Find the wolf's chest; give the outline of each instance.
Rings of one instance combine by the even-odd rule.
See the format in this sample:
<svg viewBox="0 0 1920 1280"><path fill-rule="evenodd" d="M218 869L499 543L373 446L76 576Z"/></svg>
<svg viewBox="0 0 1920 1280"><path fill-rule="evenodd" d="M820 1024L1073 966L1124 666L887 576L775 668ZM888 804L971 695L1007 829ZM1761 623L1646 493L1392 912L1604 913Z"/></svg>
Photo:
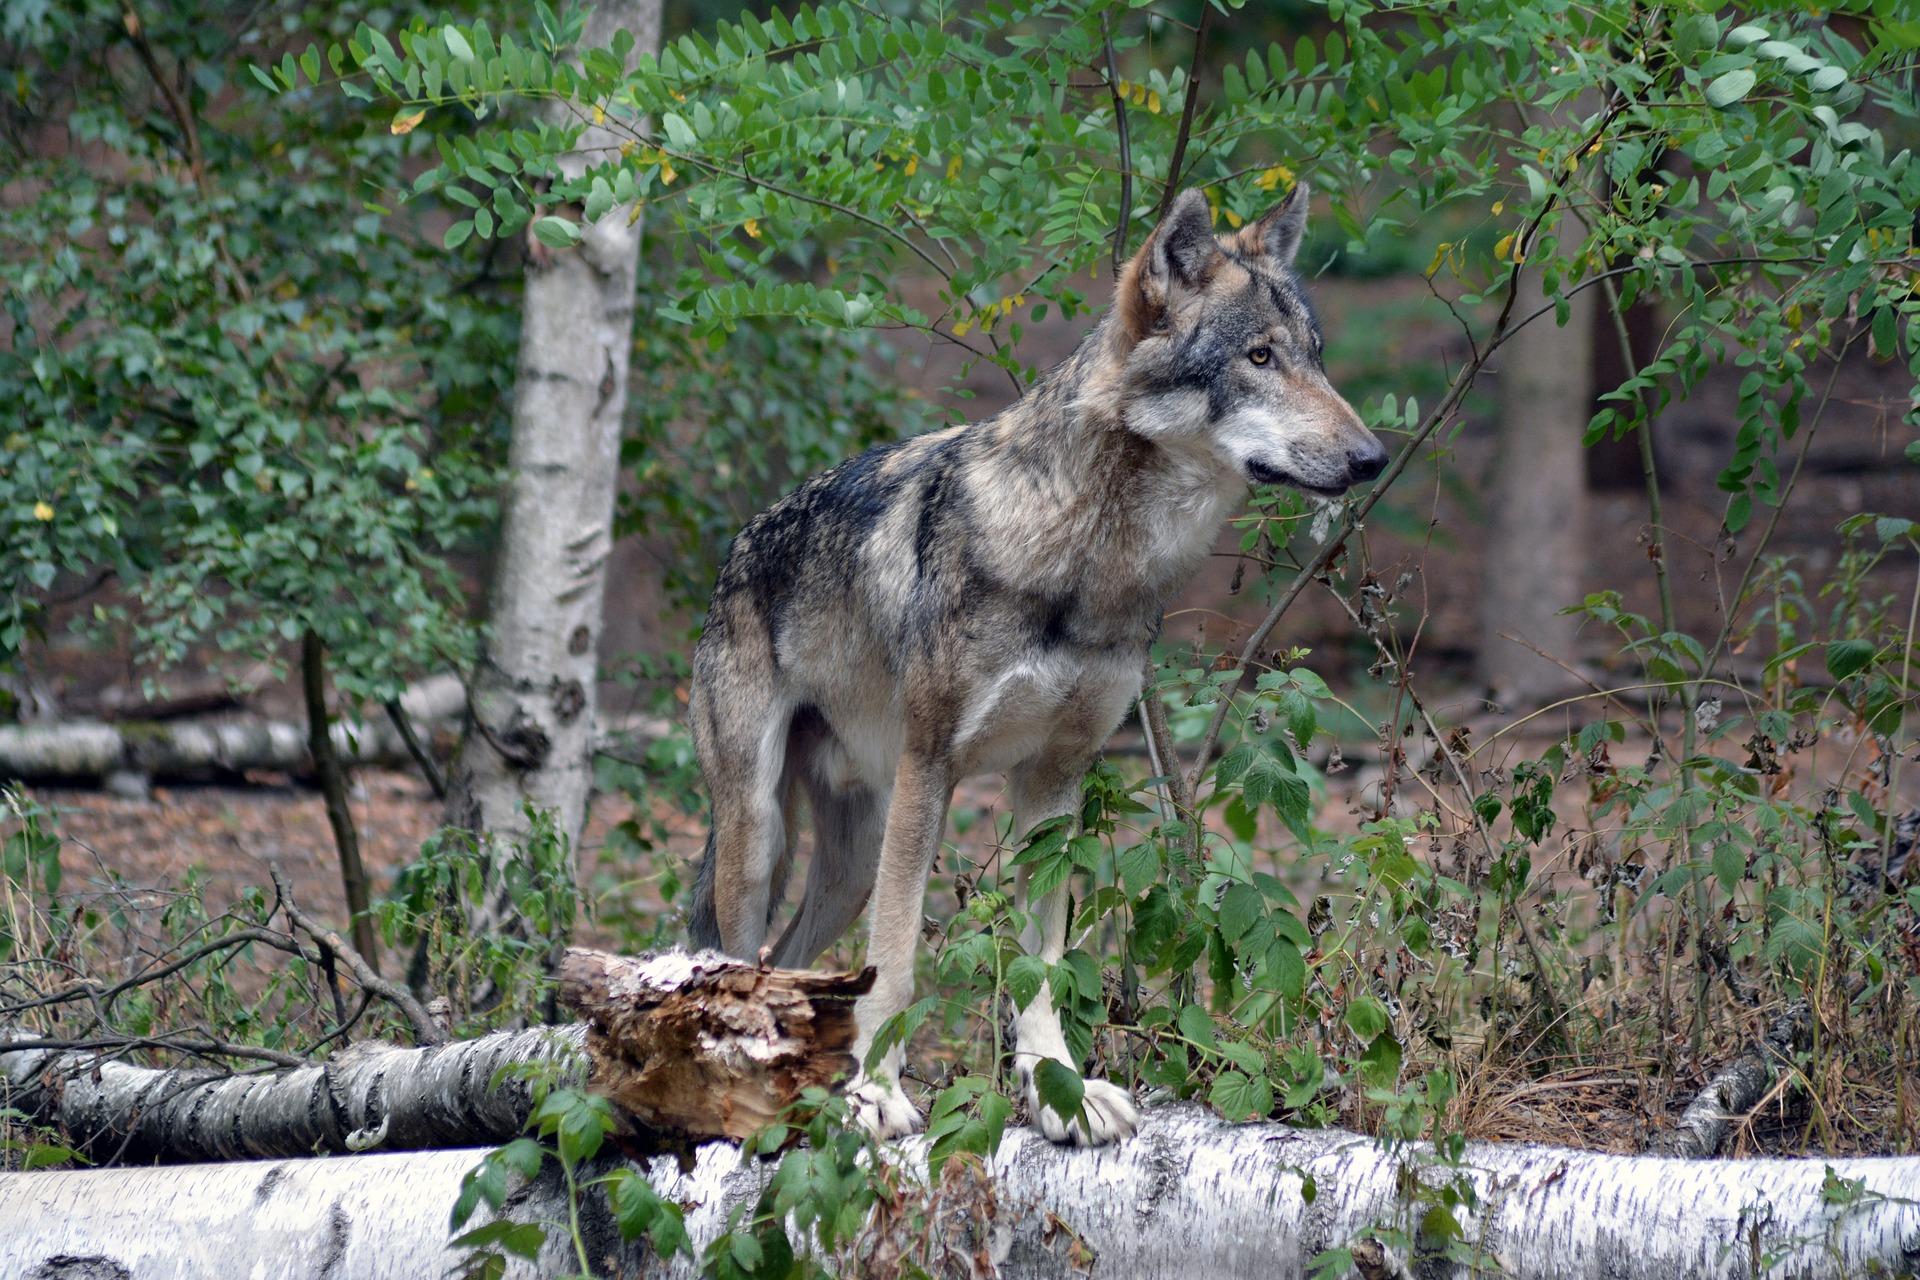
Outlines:
<svg viewBox="0 0 1920 1280"><path fill-rule="evenodd" d="M1062 650L1016 661L977 683L962 706L951 737L951 753L958 775L1005 771L1043 751L1090 752L1111 733L1138 692L1142 672L1137 656L1091 655Z"/></svg>

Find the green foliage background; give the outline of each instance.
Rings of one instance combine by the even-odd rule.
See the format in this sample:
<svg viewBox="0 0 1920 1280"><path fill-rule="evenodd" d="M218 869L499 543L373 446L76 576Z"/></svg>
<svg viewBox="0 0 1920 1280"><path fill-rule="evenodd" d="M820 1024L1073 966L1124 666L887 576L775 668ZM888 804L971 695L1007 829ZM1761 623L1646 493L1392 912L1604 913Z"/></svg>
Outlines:
<svg viewBox="0 0 1920 1280"><path fill-rule="evenodd" d="M929 961L930 992L891 1031L944 1046L928 1067L935 1163L990 1147L1014 1113L1003 1035L1006 1013L1049 989L1076 1050L1104 1075L1220 1110L1434 1141L1410 1158L1439 1168L1383 1237L1478 1263L1446 1173L1492 1077L1639 1054L1663 1072L1757 1014L1803 1001L1844 1036L1795 1066L1809 1139L1838 1146L1882 1119L1900 1150L1920 1141L1904 1092L1920 983L1899 919L1920 908L1920 888L1882 883L1898 842L1899 771L1911 752L1915 619L1873 574L1918 563L1913 510L1835 512L1834 567L1819 576L1768 551L1843 358L1900 361L1920 386L1915 72L1920 26L1896 0L1733 13L1697 4L1335 1L1278 12L1045 0L1029 4L831 4L695 25L627 75L621 47L567 59L580 17L538 5L526 23L376 13L350 31L300 9L240 50L210 21L150 33L193 73L201 162L153 95L128 94L100 66L117 10L12 18L5 38L47 59L5 109L16 139L54 119L117 166L40 161L6 211L11 335L0 351L0 402L24 406L0 483L0 655L19 649L60 574L121 574L152 652L178 657L196 638L259 653L313 626L368 692L469 641L446 556L485 525L513 334L510 287L488 264L516 237L566 253L581 221L645 211L651 250L640 344L658 395L642 398L625 521L682 551L672 586L697 601L726 534L791 478L934 415L885 376L891 340L937 341L1024 387L1030 324L1087 313L1096 282L1144 237L1172 185L1201 185L1231 227L1307 180L1324 208L1304 259L1312 271L1416 270L1472 354L1443 384L1366 397L1362 413L1400 452L1382 485L1323 522L1285 493L1260 494L1241 525L1276 612L1328 582L1381 662L1384 715L1345 704L1302 651L1160 652L1156 688L1191 767L1176 783L1100 766L1079 814L985 864L942 868L963 908ZM1718 635L1692 635L1603 591L1582 602L1652 705L1596 694L1581 727L1533 758L1511 760L1443 733L1420 700L1359 528L1407 466L1438 465L1480 368L1520 325L1555 323L1586 293L1611 317L1651 299L1667 320L1657 349L1608 399L1586 437L1639 435L1718 364L1743 369L1720 489L1742 560ZM718 1276L788 1274L783 1215L811 1213L841 1265L860 1254L853 1222L880 1193L817 1098L812 1147L787 1154L767 1195L703 1261ZM1416 812L1338 833L1321 825L1327 724L1358 722L1394 754L1422 734L1434 749ZM1074 887L1076 947L1056 966L1021 953L1008 870ZM599 1144L586 1104L559 1096L541 1122L569 1179ZM687 798L684 742L608 771L647 797ZM577 181L554 168L584 122L606 118L630 141ZM676 1216L629 1180L612 1187L623 1225L680 1248ZM417 914L462 877L456 853L437 847L406 882ZM1569 868L1555 789L1580 789L1583 828L1609 837ZM517 1145L477 1172L469 1212L543 1157ZM1737 645L1766 656L1763 682L1724 679L1720 660ZM1914 410L1889 428L1908 472L1920 459ZM1041 1082L1069 1110L1080 1086L1070 1070ZM1658 747L1633 765L1608 758L1628 738ZM577 124L541 125L531 108L557 102ZM1544 278L1545 302L1522 297L1522 265Z"/></svg>

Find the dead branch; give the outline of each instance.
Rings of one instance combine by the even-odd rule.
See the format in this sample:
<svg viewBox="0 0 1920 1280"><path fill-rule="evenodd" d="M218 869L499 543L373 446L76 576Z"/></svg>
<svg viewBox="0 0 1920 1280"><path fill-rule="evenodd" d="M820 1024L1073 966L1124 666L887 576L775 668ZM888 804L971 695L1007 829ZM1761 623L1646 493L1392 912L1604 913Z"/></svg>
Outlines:
<svg viewBox="0 0 1920 1280"><path fill-rule="evenodd" d="M1735 1124L1767 1094L1780 1067L1790 1067L1794 1048L1808 1035L1811 1014L1806 1002L1797 1002L1778 1017L1759 1041L1713 1076L1688 1107L1674 1127L1652 1140L1648 1150L1662 1154L1703 1159L1716 1155Z"/></svg>

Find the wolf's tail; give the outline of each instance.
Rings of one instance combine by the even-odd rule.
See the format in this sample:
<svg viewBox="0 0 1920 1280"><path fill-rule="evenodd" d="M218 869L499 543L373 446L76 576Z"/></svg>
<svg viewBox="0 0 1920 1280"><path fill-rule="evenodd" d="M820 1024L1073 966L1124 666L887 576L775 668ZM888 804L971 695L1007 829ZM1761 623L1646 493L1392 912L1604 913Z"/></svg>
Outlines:
<svg viewBox="0 0 1920 1280"><path fill-rule="evenodd" d="M715 905L715 873L716 861L714 836L710 829L701 859L697 867L691 900L688 907L689 941L695 949L718 949L722 946Z"/></svg>

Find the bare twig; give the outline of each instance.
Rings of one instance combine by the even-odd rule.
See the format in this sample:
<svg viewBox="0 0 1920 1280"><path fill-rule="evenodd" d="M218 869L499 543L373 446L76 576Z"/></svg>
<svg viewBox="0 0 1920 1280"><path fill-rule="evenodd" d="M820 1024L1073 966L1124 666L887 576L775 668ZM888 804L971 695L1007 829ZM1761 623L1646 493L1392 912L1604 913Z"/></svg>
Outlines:
<svg viewBox="0 0 1920 1280"><path fill-rule="evenodd" d="M182 151L196 186L205 186L205 164L194 116L189 106L163 72L146 33L145 25L132 5L127 3L122 9L122 23L133 45L136 54L161 97L181 134Z"/></svg>
<svg viewBox="0 0 1920 1280"><path fill-rule="evenodd" d="M1200 76L1207 35L1213 14L1212 0L1203 4L1202 14L1195 32L1193 51L1189 66L1181 119L1173 153L1169 164L1165 187L1155 217L1156 224L1165 218L1179 190L1179 183L1198 101Z"/></svg>
<svg viewBox="0 0 1920 1280"><path fill-rule="evenodd" d="M217 952L258 943L316 962L319 956L303 947L292 936L262 928L246 928L217 938L157 969L144 970L109 987L99 989L89 978L39 997L0 1007L0 1016L10 1017L35 1008L87 1000L106 1008L118 996L135 987L161 980Z"/></svg>
<svg viewBox="0 0 1920 1280"><path fill-rule="evenodd" d="M100 1050L159 1049L201 1057L227 1057L258 1060L288 1067L308 1066L308 1060L301 1056L259 1046L236 1044L205 1035L196 1036L186 1033L163 1033L156 1035L142 1036L111 1034L71 1040L38 1036L0 1040L0 1053L33 1050L81 1051Z"/></svg>
<svg viewBox="0 0 1920 1280"><path fill-rule="evenodd" d="M280 898L280 905L294 925L308 934L317 942L329 947L354 976L361 987L394 1005L402 1014L413 1029L417 1043L424 1045L439 1043L443 1038L435 1021L415 997L403 986L382 978L358 951L336 931L316 922L301 909L292 898L281 869L269 860L268 870Z"/></svg>
<svg viewBox="0 0 1920 1280"><path fill-rule="evenodd" d="M390 721L400 735L409 753L420 768L436 800L444 803L447 793L445 780L437 764L420 740L410 717L399 699L388 699L383 705Z"/></svg>
<svg viewBox="0 0 1920 1280"><path fill-rule="evenodd" d="M1104 12L1100 15L1106 65L1106 78L1115 113L1120 183L1119 206L1112 246L1112 269L1116 276L1121 272L1127 257L1132 198L1132 166L1129 122L1125 103L1120 93L1115 53L1108 17Z"/></svg>
<svg viewBox="0 0 1920 1280"><path fill-rule="evenodd" d="M346 775L331 735L325 697L325 669L324 646L318 634L309 628L302 641L303 690L308 722L308 742L336 847L353 936L368 966L378 973L377 938L370 915L370 890L347 797Z"/></svg>

